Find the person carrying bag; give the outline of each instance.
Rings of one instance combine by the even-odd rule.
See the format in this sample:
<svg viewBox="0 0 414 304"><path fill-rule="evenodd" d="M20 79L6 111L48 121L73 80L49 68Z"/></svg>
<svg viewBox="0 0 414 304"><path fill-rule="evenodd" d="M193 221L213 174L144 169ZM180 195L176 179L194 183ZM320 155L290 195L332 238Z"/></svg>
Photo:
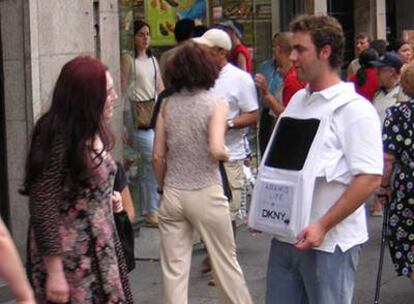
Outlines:
<svg viewBox="0 0 414 304"><path fill-rule="evenodd" d="M139 129L146 129L150 128L151 119L153 114L157 93L156 89L157 71L156 65L153 57L150 57L153 65L154 75L154 91L153 98L146 100L138 100L135 95L129 97L131 104L131 108L133 115L135 127ZM138 84L133 84L136 86Z"/></svg>

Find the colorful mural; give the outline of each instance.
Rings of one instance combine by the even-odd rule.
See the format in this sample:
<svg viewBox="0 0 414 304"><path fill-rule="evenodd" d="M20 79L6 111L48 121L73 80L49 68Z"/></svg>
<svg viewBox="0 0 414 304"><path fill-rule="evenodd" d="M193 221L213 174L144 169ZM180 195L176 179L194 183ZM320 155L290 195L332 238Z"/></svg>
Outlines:
<svg viewBox="0 0 414 304"><path fill-rule="evenodd" d="M206 17L206 0L146 0L145 3L146 20L150 25L152 30L151 33L152 46L166 46L176 44L173 31L176 23L179 19L187 18L195 20L197 24L204 24Z"/></svg>

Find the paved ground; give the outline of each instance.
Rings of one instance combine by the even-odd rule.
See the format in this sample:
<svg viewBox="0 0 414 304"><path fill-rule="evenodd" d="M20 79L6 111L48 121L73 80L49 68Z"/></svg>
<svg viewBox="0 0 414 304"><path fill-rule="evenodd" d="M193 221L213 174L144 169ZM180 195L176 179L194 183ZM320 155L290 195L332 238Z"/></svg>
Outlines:
<svg viewBox="0 0 414 304"><path fill-rule="evenodd" d="M140 235L136 240L136 254L141 260L137 262L137 268L130 274L130 281L134 294L135 304L156 304L161 303L160 290L160 266L158 261L159 255L158 251L159 241L158 229L142 228ZM270 237L265 235L252 235L243 229L238 234L237 241L239 261L243 269L255 304L264 304L264 296L267 258L269 247ZM370 218L369 222L371 239L363 248L357 279L353 304L373 304L379 252L381 218ZM414 288L408 279L396 276L391 264L387 250L384 264L383 281L380 304L414 304ZM189 292L189 304L214 304L219 303L216 288L207 286L208 276L200 274L197 269L204 255L201 245L195 245L194 249ZM14 302L6 302L9 304Z"/></svg>
<svg viewBox="0 0 414 304"><path fill-rule="evenodd" d="M237 240L239 261L244 271L248 285L255 303L259 304L264 303L264 296L267 259L270 237L265 235L252 235L243 229L238 235ZM373 303L378 261L381 224L382 218L373 218L369 219L371 239L363 248L359 267L353 304L364 304ZM131 285L133 289L136 303L149 304L161 303L160 292L160 266L158 261L138 261L137 268L131 275ZM389 258L387 250L384 264L383 281L380 304L414 304L414 289L409 280L403 277L396 277ZM203 252L200 246L195 246L193 258L189 292L189 304L212 304L219 303L216 288L206 286L208 277L199 273L197 269L203 256ZM152 255L155 259L159 257L156 248L158 244L157 235L157 230L145 228L141 231L141 235L137 240L137 255L144 258L148 258Z"/></svg>

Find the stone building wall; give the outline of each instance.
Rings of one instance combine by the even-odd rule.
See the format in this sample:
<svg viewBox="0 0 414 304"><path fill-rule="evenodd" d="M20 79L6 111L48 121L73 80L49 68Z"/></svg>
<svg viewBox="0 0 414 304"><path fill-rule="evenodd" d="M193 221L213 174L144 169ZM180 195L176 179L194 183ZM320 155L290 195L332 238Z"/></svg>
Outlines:
<svg viewBox="0 0 414 304"><path fill-rule="evenodd" d="M27 198L18 194L18 190L21 186L30 133L37 118L49 108L52 91L59 72L64 63L81 54L98 55L109 68L113 76L116 88L119 88L120 69L119 65L118 0L84 1L50 0L1 0L0 5L0 24L2 40L5 100L6 124L6 138L8 181L8 189L0 189L9 193L10 221L12 234L20 253L24 256L26 243L28 222L28 209ZM113 128L116 138L121 138L122 112L122 107L119 101L114 110ZM114 152L116 159L121 157L121 144L117 144ZM7 294L2 292L0 283L0 294Z"/></svg>

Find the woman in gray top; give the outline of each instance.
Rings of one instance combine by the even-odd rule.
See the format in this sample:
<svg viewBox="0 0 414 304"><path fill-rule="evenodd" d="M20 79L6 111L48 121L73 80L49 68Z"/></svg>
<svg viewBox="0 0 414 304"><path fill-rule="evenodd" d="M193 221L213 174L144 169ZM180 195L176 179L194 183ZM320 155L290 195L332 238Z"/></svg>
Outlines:
<svg viewBox="0 0 414 304"><path fill-rule="evenodd" d="M161 262L164 304L180 303L184 304L188 303L188 284L191 262L193 229L197 229L206 244L211 260L222 303L252 303L243 275L236 258L236 249L231 224L229 205L226 197L224 196L219 173L219 161L228 159L229 152L224 143L228 106L227 102L213 95L209 91L218 76L218 70L209 59L208 51L191 42L183 44L167 64L165 77L170 84L174 86L176 93L165 99L157 119L153 156L153 166L162 198L159 216L159 225L161 237Z"/></svg>

